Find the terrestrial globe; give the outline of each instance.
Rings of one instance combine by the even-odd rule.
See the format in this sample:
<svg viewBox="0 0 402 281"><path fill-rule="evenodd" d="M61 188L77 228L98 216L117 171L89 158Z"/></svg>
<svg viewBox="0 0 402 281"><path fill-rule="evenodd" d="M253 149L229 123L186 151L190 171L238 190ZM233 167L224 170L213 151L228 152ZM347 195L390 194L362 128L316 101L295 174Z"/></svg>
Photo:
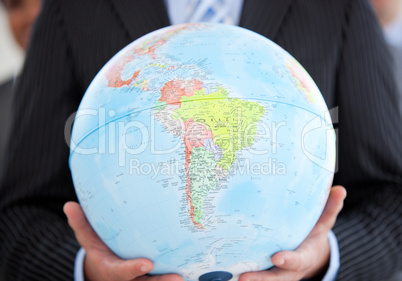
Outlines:
<svg viewBox="0 0 402 281"><path fill-rule="evenodd" d="M305 239L319 218L329 194L335 166L335 135L325 102L318 88L305 70L290 54L268 39L251 31L239 27L220 24L185 24L166 27L141 37L117 53L100 71L87 89L75 118L71 141L69 162L78 199L93 229L114 253L124 259L147 258L154 262L153 274L178 273L188 280L236 280L241 273L272 268L271 255L282 250L294 250Z"/></svg>

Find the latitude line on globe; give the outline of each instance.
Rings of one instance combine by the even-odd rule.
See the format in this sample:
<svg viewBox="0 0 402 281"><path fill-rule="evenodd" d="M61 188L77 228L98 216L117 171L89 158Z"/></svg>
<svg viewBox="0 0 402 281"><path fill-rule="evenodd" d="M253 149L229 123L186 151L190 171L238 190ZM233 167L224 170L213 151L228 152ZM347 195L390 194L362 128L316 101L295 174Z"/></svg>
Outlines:
<svg viewBox="0 0 402 281"><path fill-rule="evenodd" d="M92 130L77 142L74 149L71 151L75 153L75 149L89 136L101 128L107 126L108 124L116 121L126 117L130 115L149 110L156 108L155 106L151 107L150 107L128 113L117 118L111 120L96 128ZM311 113L322 120L328 125L332 125L332 123L328 123L326 119L314 112L310 110L303 107L299 106L293 104L275 100L266 99L250 98L246 98L238 96L231 96L227 98L240 98L244 100L255 100L273 102L292 106L306 111ZM203 99L189 99L185 101L176 102L174 102L178 104L184 102L185 102L199 101ZM226 99L218 98L215 98L211 99L208 100L224 100ZM69 157L70 159L71 157L71 153Z"/></svg>

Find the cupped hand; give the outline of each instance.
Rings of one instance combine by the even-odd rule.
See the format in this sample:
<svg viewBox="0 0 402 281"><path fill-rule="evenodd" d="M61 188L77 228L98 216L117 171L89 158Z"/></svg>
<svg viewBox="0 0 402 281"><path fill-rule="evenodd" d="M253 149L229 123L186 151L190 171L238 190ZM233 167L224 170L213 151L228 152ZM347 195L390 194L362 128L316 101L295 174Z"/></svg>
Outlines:
<svg viewBox="0 0 402 281"><path fill-rule="evenodd" d="M311 278L324 274L328 267L330 255L330 247L328 237L327 237L334 224L339 213L343 206L343 201L346 196L346 191L344 187L340 186L334 186L331 191L324 210L315 226L307 237L297 249L293 251L282 251L277 253L272 256L271 260L275 267L267 271L251 272L245 273L240 276L239 281L287 281L300 280L304 278Z"/></svg>
<svg viewBox="0 0 402 281"><path fill-rule="evenodd" d="M75 202L67 202L64 206L64 212L68 219L68 223L74 231L77 240L86 252L84 262L84 273L86 281L111 281L124 280L147 281L180 281L184 280L179 275L173 274L149 276L145 275L153 269L153 264L150 260L142 258L129 260L125 260L121 259L117 256L105 245L94 231L87 220L79 204Z"/></svg>

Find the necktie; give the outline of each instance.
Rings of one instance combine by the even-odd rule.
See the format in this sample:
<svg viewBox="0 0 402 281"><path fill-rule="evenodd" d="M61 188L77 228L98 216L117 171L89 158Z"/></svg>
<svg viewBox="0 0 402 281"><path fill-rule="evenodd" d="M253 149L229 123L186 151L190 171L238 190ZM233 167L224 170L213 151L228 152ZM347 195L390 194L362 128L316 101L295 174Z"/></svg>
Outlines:
<svg viewBox="0 0 402 281"><path fill-rule="evenodd" d="M225 0L189 0L187 8L186 6L185 14L186 22L210 22L219 23L234 24L233 19L229 16L231 7L230 4L231 1Z"/></svg>

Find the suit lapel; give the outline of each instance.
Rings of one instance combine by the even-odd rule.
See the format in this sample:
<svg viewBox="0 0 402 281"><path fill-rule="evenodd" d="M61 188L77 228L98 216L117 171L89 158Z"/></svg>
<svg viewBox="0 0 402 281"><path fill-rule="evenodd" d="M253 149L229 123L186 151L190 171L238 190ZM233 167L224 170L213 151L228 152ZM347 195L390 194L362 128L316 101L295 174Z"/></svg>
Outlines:
<svg viewBox="0 0 402 281"><path fill-rule="evenodd" d="M273 41L280 27L290 5L293 0L244 0L242 12L240 22L240 26L244 27L265 36Z"/></svg>
<svg viewBox="0 0 402 281"><path fill-rule="evenodd" d="M167 12L165 7L164 0L111 0L120 18L132 41L152 31L169 25L170 24Z"/></svg>

